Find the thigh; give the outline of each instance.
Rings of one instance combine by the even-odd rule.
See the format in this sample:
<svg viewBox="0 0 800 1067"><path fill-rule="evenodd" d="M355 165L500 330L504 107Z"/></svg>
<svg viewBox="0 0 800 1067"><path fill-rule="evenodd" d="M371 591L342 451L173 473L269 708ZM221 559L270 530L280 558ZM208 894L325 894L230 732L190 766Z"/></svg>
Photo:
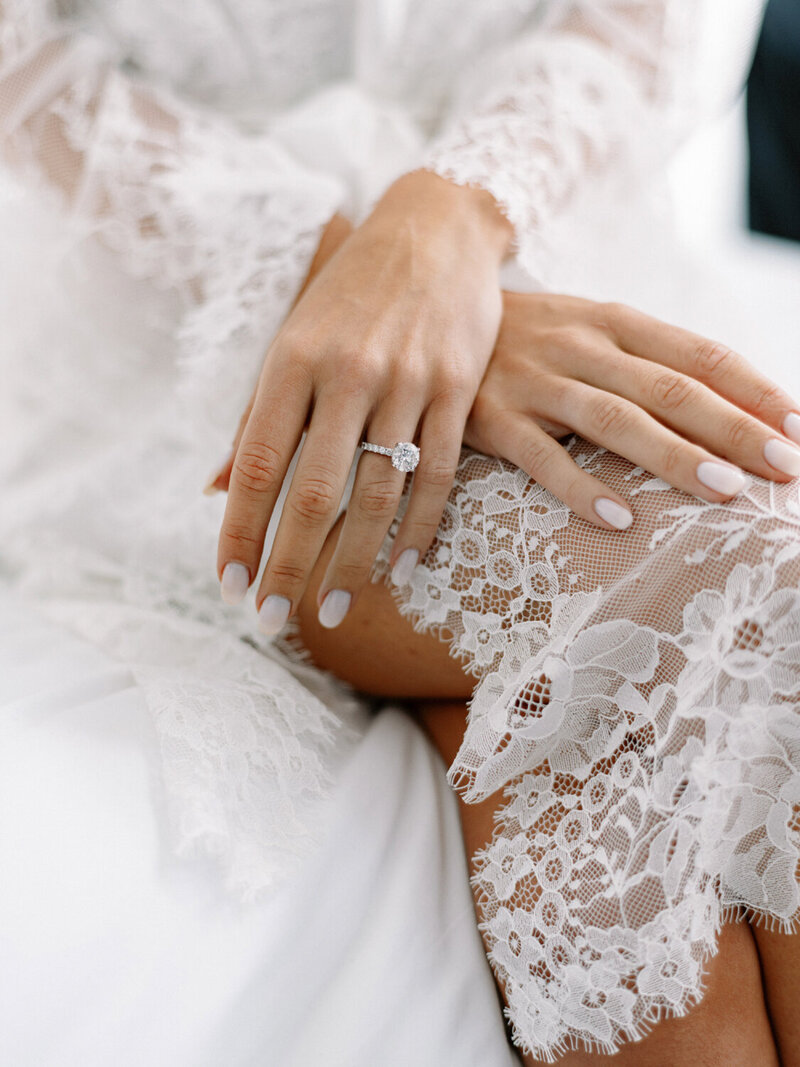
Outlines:
<svg viewBox="0 0 800 1067"><path fill-rule="evenodd" d="M723 1063L728 1067L777 1067L778 1060L765 1004L758 953L749 924L741 922L727 924L720 933L717 954L708 961L705 975L703 999L685 1017L664 1019L642 1041L625 1045L613 1056L579 1050L566 1053L557 1061L565 1067L589 1067L606 1064L612 1067L713 1067ZM430 702L419 706L419 720L446 762L452 762L463 735L466 709L464 703ZM496 795L479 804L458 803L467 852L470 858L491 839L494 827L494 814L503 799ZM788 1012L791 994L782 992L782 1002ZM530 1067L543 1062L529 1057L523 1061ZM476 909L481 919L479 902Z"/></svg>
<svg viewBox="0 0 800 1067"><path fill-rule="evenodd" d="M317 620L317 593L336 544L342 523L341 518L329 535L299 609L298 617L302 642L317 666L329 671L361 691L378 696L419 699L468 698L474 684L457 661L448 653L447 634L418 633L408 618L401 616L390 589L382 583L369 584L362 592L341 625L332 630L323 628Z"/></svg>
<svg viewBox="0 0 800 1067"><path fill-rule="evenodd" d="M771 1020L783 1067L798 1067L800 1063L800 933L784 934L754 925L752 930L760 957L768 1011Z"/></svg>

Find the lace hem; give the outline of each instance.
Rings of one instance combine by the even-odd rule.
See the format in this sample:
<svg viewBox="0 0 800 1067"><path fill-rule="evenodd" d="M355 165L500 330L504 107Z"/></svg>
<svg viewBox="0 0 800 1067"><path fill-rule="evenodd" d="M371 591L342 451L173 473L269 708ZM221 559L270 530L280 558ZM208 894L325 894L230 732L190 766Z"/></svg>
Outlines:
<svg viewBox="0 0 800 1067"><path fill-rule="evenodd" d="M664 1014L683 1014L702 994L702 963L714 951L720 922L735 909L744 908L780 929L795 930L800 916L800 720L800 498L797 482L777 486L757 479L731 503L716 506L688 497L621 459L575 437L568 445L575 460L633 503L636 525L623 535L600 531L573 517L558 500L507 463L465 451L437 540L395 599L418 630L448 632L451 650L477 679L464 739L448 775L470 802L504 791L493 841L476 856L475 887L490 959L507 992L516 1039L523 1048L549 1061L575 1043L609 1052L641 1035ZM392 528L375 568L373 579L387 578Z"/></svg>
<svg viewBox="0 0 800 1067"><path fill-rule="evenodd" d="M38 610L98 646L128 667L142 689L156 731L162 762L161 770L174 848L178 855L216 857L227 891L250 904L285 882L319 845L326 832L324 803L365 724L364 706L340 684L297 661L290 661L266 644L258 646L194 618L163 614L151 609L101 601L37 600Z"/></svg>

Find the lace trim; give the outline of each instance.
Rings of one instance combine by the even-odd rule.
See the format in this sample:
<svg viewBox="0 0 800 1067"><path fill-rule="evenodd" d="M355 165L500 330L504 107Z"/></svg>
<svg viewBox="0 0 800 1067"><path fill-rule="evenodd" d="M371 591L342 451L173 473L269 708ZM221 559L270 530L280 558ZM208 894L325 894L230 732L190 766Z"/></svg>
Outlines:
<svg viewBox="0 0 800 1067"><path fill-rule="evenodd" d="M450 649L477 679L464 740L448 775L470 802L504 791L492 842L476 856L475 888L492 964L506 989L517 1043L546 1061L578 1043L609 1053L644 1034L659 1017L682 1014L702 996L702 969L724 917L740 907L785 932L796 929L800 918L800 722L800 492L797 482L777 486L754 478L748 490L725 506L699 502L577 437L568 444L575 461L632 502L637 521L625 535L601 532L572 516L556 498L507 463L465 451L437 540L395 599L417 629L450 635ZM394 526L383 548L373 579L386 578Z"/></svg>

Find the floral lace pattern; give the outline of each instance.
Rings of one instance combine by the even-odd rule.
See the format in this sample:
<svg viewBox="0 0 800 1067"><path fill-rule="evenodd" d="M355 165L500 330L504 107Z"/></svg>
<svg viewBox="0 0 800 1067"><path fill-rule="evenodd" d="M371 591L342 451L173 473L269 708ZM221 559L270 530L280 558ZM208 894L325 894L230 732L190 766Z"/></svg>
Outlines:
<svg viewBox="0 0 800 1067"><path fill-rule="evenodd" d="M418 628L449 634L451 649L477 678L463 744L450 770L450 780L475 802L504 789L493 841L478 855L474 882L492 962L505 986L517 1042L547 1060L579 1041L609 1053L623 1040L640 1037L666 1012L681 1014L702 995L702 963L713 950L720 923L730 909L744 908L779 929L794 929L800 917L800 758L797 709L800 696L800 493L797 482L777 486L758 479L726 506L698 502L604 450L573 437L568 445L575 461L633 502L636 524L626 534L604 534L569 516L561 503L507 463L464 452L444 526L397 600ZM375 578L386 573L388 539Z"/></svg>
<svg viewBox="0 0 800 1067"><path fill-rule="evenodd" d="M324 799L365 723L363 705L333 680L296 662L287 671L285 659L263 642L255 645L173 609L172 618L147 608L122 608L115 603L68 600L51 602L46 608L47 615L100 646L130 668L150 709L160 750L164 790L177 854L215 856L229 891L246 903L255 900L287 880L320 840L324 830Z"/></svg>
<svg viewBox="0 0 800 1067"><path fill-rule="evenodd" d="M704 110L694 96L696 0L369 0L200 0L193 2L0 0L0 133L7 162L27 179L25 194L0 186L4 386L0 398L11 447L1 453L0 568L64 621L126 662L145 691L161 748L163 777L178 848L214 851L232 890L250 899L289 873L316 830L324 794L358 732L362 709L347 692L265 642L253 641L253 617L226 612L219 602L212 555L222 513L199 492L218 450L230 440L272 337L305 276L323 226L355 185L373 191L402 160L490 189L515 226L519 262L541 282L577 291L587 240L605 252L597 220L639 183ZM797 920L798 788L796 700L798 507L796 487L759 483L725 508L699 504L591 445L573 441L573 456L635 503L638 524L625 535L606 535L577 521L552 496L504 463L465 453L438 539L400 600L418 625L446 632L478 681L464 742L450 774L471 800L506 791L495 838L480 856L476 883L493 963L505 983L518 1042L546 1057L575 1041L610 1050L667 1011L681 1012L700 994L700 969L725 909L742 904L787 929ZM335 137L319 123L337 101L359 105L334 116ZM580 233L569 243L558 240L565 222ZM387 140L406 147L387 165ZM589 223L578 207L596 194Z"/></svg>

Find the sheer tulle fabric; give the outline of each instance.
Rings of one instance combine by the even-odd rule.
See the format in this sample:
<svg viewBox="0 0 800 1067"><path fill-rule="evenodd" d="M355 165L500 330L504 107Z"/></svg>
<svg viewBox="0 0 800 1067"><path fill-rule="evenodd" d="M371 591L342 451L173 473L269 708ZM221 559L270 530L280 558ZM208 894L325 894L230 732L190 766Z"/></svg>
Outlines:
<svg viewBox="0 0 800 1067"><path fill-rule="evenodd" d="M318 829L326 789L361 732L364 710L343 688L254 635L253 616L221 606L213 566L221 503L199 496L205 477L231 438L270 341L303 280L323 226L338 207L359 219L393 176L420 165L491 190L516 228L516 262L529 284L593 294L584 263L612 238L619 203L630 216L673 147L738 83L742 63L725 85L702 86L704 34L712 4L686 0L356 2L352 0L65 3L1 0L0 131L10 174L0 189L4 396L0 396L10 446L0 456L4 493L0 530L2 570L48 610L131 666L144 688L160 741L177 848L213 850L233 891L252 898L289 874ZM700 504L593 446L574 440L573 455L633 501L637 526L624 536L605 534L576 520L551 496L504 463L466 452L438 539L399 600L420 627L439 628L478 682L452 780L473 799L507 791L494 840L481 855L477 884L494 964L506 982L517 1041L547 1058L572 1041L609 1049L701 995L701 966L726 908L739 904L788 929L798 918L798 505L796 484L778 488L759 482L725 508Z"/></svg>

